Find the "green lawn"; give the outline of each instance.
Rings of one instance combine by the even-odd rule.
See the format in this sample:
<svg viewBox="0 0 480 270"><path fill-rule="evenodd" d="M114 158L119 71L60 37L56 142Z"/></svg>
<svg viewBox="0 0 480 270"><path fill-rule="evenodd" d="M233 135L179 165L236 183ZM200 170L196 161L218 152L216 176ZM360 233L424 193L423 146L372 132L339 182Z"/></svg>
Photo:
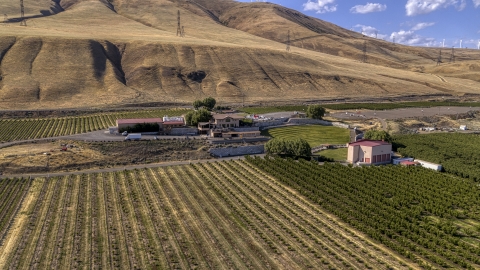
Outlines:
<svg viewBox="0 0 480 270"><path fill-rule="evenodd" d="M343 161L347 160L347 156L348 150L347 148L341 148L337 149L330 149L321 151L316 153L316 155L324 156L324 157L333 159L336 161Z"/></svg>
<svg viewBox="0 0 480 270"><path fill-rule="evenodd" d="M315 147L324 144L344 144L349 142L349 130L341 128L330 126L308 125L310 126L293 126L277 128L270 129L262 131L262 135L266 136L284 138L286 139L301 138L305 139L310 145L311 147Z"/></svg>

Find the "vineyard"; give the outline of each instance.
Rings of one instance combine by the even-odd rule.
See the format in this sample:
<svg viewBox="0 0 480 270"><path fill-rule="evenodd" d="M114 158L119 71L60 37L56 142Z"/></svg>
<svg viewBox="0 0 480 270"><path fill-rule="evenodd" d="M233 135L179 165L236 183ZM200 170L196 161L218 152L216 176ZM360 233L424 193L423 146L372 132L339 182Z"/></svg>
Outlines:
<svg viewBox="0 0 480 270"><path fill-rule="evenodd" d="M453 106L460 107L480 107L480 102L460 102L438 101L420 101L418 102L406 102L384 103L347 103L325 104L321 104L321 106L327 109L334 110L353 110L357 109L378 110L388 110L406 108L424 108L444 106L453 107ZM308 106L304 105L286 105L284 106L275 106L257 107L253 107L239 108L239 110L250 114L262 114L278 112L293 111L306 111Z"/></svg>
<svg viewBox="0 0 480 270"><path fill-rule="evenodd" d="M30 185L30 180L24 179L18 179L0 179L0 240L0 244L1 244L15 216L20 208L21 204L27 193Z"/></svg>
<svg viewBox="0 0 480 270"><path fill-rule="evenodd" d="M480 164L480 136L473 134L440 134L416 135L400 135L394 137L394 142L397 146L397 150L400 154L440 164L442 164L445 171L461 177L472 179L476 181L480 181L480 172L477 165Z"/></svg>
<svg viewBox="0 0 480 270"><path fill-rule="evenodd" d="M171 116L178 116L187 113L189 110L179 109L171 109L169 110L159 110L141 111L117 113L107 113L83 116L75 117L53 118L33 119L6 119L0 120L0 142L20 140L43 138L71 135L105 129L111 126L116 126L116 119L149 118L160 118L166 115Z"/></svg>
<svg viewBox="0 0 480 270"><path fill-rule="evenodd" d="M480 186L474 181L417 167L386 166L378 167L351 168L339 164L319 166L313 162L285 160L278 158L248 158L249 162L297 191L352 226L427 269L436 268L457 268L480 269Z"/></svg>
<svg viewBox="0 0 480 270"><path fill-rule="evenodd" d="M0 247L0 269L80 269L301 269L404 269L418 266L385 248L308 200L248 162L235 160L230 161L107 173L93 174L34 180L29 197L25 201L12 229Z"/></svg>

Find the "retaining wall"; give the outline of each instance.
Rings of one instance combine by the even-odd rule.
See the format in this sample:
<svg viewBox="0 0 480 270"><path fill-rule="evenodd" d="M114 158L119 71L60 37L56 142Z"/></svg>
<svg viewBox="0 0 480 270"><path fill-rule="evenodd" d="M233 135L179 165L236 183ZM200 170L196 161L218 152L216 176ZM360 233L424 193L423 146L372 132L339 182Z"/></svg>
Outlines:
<svg viewBox="0 0 480 270"><path fill-rule="evenodd" d="M196 128L172 128L168 135L172 135L179 136L186 135L190 133L198 134L198 129Z"/></svg>

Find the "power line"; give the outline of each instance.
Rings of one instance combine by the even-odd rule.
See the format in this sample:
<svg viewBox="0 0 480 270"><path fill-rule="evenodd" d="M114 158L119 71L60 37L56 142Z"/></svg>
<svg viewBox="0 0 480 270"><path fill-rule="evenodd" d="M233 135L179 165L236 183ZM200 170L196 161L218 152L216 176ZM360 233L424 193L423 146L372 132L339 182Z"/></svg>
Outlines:
<svg viewBox="0 0 480 270"><path fill-rule="evenodd" d="M27 26L26 21L24 17L24 7L23 0L20 0L21 16L20 26Z"/></svg>

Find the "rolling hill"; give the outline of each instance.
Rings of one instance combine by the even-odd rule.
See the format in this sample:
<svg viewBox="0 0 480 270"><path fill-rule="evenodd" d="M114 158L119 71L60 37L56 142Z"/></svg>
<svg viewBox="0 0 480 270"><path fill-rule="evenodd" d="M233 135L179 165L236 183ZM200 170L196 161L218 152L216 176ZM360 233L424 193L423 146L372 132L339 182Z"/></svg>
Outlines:
<svg viewBox="0 0 480 270"><path fill-rule="evenodd" d="M97 107L136 103L163 102L187 103L195 99L213 96L221 103L300 102L311 100L365 97L382 97L479 94L480 81L474 74L480 58L474 50L456 50L456 63L447 63L437 66L435 61L438 49L410 47L364 37L359 34L280 6L267 3L243 3L227 0L54 0L24 0L28 27L19 26L19 10L17 2L0 0L0 9L8 15L8 21L0 26L0 109L29 109ZM176 36L178 10L185 30L184 38ZM284 42L290 29L293 49L287 53ZM368 48L367 64L361 62L365 41Z"/></svg>

